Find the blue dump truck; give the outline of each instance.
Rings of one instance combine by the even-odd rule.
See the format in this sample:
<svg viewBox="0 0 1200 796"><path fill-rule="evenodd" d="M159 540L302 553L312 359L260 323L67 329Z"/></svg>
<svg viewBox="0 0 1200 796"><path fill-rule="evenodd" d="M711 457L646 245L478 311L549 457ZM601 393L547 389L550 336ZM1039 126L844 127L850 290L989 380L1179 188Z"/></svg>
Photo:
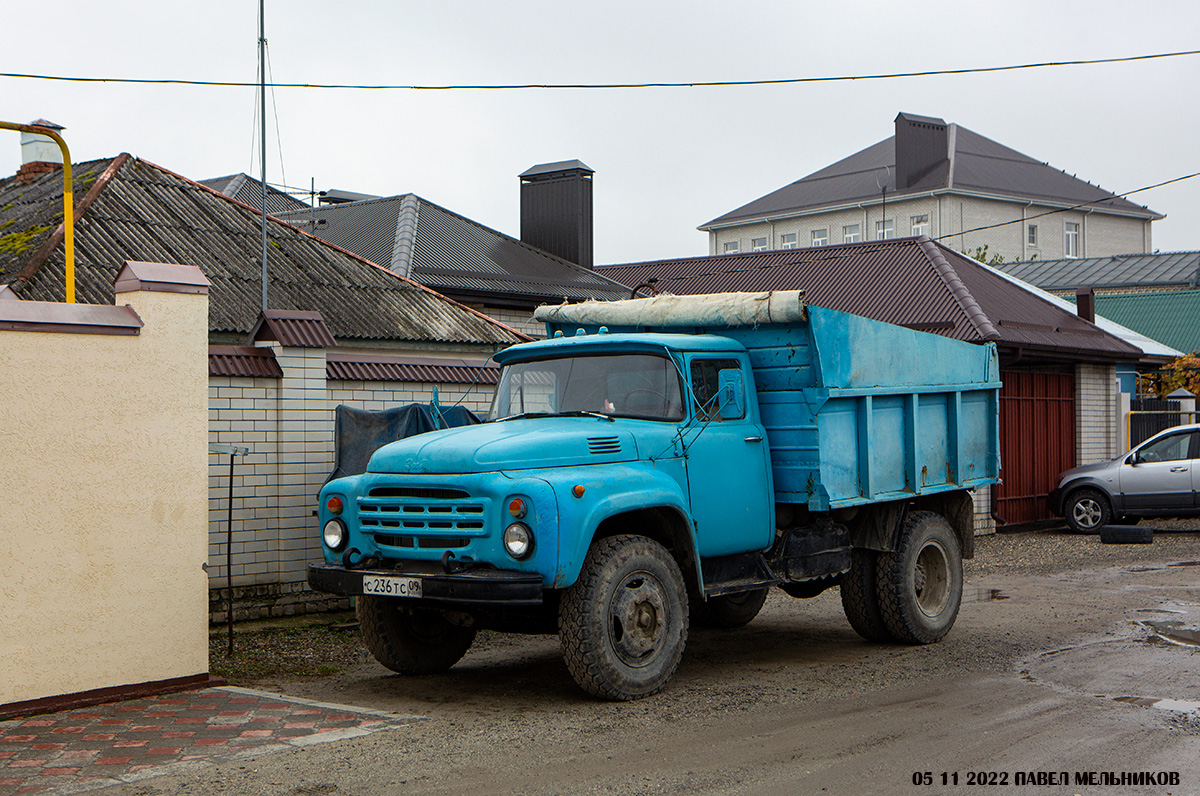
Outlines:
<svg viewBox="0 0 1200 796"><path fill-rule="evenodd" d="M960 607L964 558L974 555L974 510L970 490L996 482L999 470L997 350L807 305L798 291L592 302L538 309L552 337L498 352L499 382L487 423L421 434L379 448L363 474L329 481L318 497L325 563L309 565L308 582L318 591L355 596L364 641L381 664L401 674L425 674L449 669L466 653L479 629L559 635L565 662L577 684L594 696L615 700L642 698L661 690L681 660L690 624L731 629L753 620L773 585L796 598L810 598L837 584L849 623L865 639L918 644L937 642L951 629Z"/></svg>

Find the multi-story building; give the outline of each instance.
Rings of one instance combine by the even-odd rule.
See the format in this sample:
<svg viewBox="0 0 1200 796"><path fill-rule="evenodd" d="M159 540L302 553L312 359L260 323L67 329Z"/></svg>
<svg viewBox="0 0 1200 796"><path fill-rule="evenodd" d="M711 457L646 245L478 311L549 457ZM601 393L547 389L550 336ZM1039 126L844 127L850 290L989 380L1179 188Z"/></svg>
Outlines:
<svg viewBox="0 0 1200 796"><path fill-rule="evenodd" d="M1151 223L1162 215L944 119L900 113L896 118L894 135L818 171L703 224L698 228L709 233L709 254L789 249L925 235L957 251L976 254L986 246L986 259L1007 261L1088 257L1151 251Z"/></svg>

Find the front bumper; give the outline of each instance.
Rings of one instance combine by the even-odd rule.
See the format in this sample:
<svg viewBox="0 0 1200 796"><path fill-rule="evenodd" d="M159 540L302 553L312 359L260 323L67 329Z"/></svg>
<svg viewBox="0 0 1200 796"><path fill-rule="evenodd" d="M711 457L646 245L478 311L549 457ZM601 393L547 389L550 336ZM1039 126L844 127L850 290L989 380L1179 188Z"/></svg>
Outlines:
<svg viewBox="0 0 1200 796"><path fill-rule="evenodd" d="M316 591L347 596L363 595L363 576L390 576L403 575L421 578L423 597L409 601L415 604L451 608L468 608L472 606L537 606L543 603L542 577L536 574L493 569L480 569L451 574L422 572L398 572L392 569L353 569L323 564L309 564L307 577L308 583Z"/></svg>

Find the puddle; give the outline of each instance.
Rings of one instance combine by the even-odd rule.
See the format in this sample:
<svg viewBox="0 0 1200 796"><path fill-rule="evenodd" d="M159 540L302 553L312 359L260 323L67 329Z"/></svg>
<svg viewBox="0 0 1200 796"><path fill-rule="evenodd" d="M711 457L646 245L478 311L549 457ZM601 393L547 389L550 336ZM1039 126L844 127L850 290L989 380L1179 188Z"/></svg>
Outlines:
<svg viewBox="0 0 1200 796"><path fill-rule="evenodd" d="M1116 702L1183 713L1190 713L1200 711L1200 702L1185 700L1164 699L1128 696L1114 697Z"/></svg>
<svg viewBox="0 0 1200 796"><path fill-rule="evenodd" d="M1200 566L1200 561L1183 561L1169 564L1168 566L1173 567L1181 567L1196 566Z"/></svg>
<svg viewBox="0 0 1200 796"><path fill-rule="evenodd" d="M1141 609L1137 609L1136 613L1163 613L1183 615L1187 615L1187 611L1183 610L1170 609L1166 608L1145 608Z"/></svg>
<svg viewBox="0 0 1200 796"><path fill-rule="evenodd" d="M1139 623L1149 628L1164 641L1181 646L1200 648L1200 630L1190 627L1186 627L1183 622L1175 620L1163 620L1159 621L1148 620Z"/></svg>
<svg viewBox="0 0 1200 796"><path fill-rule="evenodd" d="M985 587L978 587L973 590L964 588L962 596L962 603L998 601L1008 600L1011 597L998 589Z"/></svg>

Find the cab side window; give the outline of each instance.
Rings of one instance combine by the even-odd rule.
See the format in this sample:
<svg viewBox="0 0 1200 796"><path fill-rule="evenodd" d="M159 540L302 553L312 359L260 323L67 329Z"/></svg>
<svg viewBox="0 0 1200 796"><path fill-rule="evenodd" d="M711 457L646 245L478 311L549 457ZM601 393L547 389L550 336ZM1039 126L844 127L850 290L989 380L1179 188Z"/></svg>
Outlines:
<svg viewBox="0 0 1200 796"><path fill-rule="evenodd" d="M740 370L740 365L736 359L697 359L691 363L691 381L697 418L706 421L738 420L744 418L744 411L736 416L729 416L730 409L726 408L725 412L718 411L720 406L719 389L719 371L729 369Z"/></svg>

